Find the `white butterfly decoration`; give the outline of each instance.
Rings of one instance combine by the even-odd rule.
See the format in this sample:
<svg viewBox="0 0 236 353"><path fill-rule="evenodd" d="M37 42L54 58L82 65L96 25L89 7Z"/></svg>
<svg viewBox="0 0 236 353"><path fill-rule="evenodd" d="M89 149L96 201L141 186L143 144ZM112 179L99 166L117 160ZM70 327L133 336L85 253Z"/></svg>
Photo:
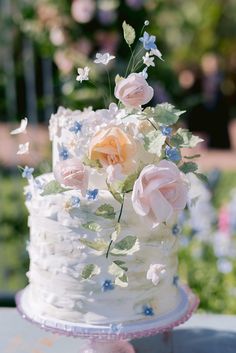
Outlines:
<svg viewBox="0 0 236 353"><path fill-rule="evenodd" d="M80 82L81 83L83 81L89 80L89 74L90 68L86 66L87 67L82 68L78 68L77 70L78 74L76 78L76 80Z"/></svg>
<svg viewBox="0 0 236 353"><path fill-rule="evenodd" d="M21 120L20 127L16 129L11 131L10 134L13 135L22 133L26 133L26 129L28 122L28 120L29 119L25 118Z"/></svg>
<svg viewBox="0 0 236 353"><path fill-rule="evenodd" d="M113 56L108 53L103 54L99 53L96 54L96 60L95 58L94 63L106 65L112 60L115 59L115 56Z"/></svg>
<svg viewBox="0 0 236 353"><path fill-rule="evenodd" d="M29 142L24 143L26 144L19 144L19 148L17 152L18 155L28 154L29 152Z"/></svg>

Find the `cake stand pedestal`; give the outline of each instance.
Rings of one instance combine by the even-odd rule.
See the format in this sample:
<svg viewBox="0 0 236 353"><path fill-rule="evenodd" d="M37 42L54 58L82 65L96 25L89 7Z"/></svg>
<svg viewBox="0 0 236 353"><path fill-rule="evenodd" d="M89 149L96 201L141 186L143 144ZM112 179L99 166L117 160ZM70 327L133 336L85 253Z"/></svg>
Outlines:
<svg viewBox="0 0 236 353"><path fill-rule="evenodd" d="M23 290L17 293L16 300L17 308L23 318L28 320L33 323L40 325L43 329L59 334L69 336L85 338L90 340L90 342L84 351L79 353L135 353L134 349L128 340L154 335L161 333L169 332L175 327L183 323L189 319L198 306L199 300L187 286L180 286L180 301L177 307L169 313L148 319L135 322L118 323L99 325L92 325L81 323L74 323L61 320L56 320L51 318L33 314L30 308L30 302L28 296L29 289L27 287Z"/></svg>

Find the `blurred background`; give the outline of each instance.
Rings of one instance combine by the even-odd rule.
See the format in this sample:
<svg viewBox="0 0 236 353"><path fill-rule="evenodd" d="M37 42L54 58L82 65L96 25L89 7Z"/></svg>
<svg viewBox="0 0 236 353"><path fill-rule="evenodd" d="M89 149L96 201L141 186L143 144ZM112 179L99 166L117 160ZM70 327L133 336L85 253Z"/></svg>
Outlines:
<svg viewBox="0 0 236 353"><path fill-rule="evenodd" d="M26 164L37 167L37 174L51 170L51 148L49 143L47 127L50 115L61 105L75 109L91 106L98 109L103 106L103 96L107 91L106 77L99 71L93 72L93 78L99 86L99 91L89 81L81 85L75 80L77 67L92 66L96 52L108 52L118 57L109 68L112 78L117 72L123 75L130 56L123 40L122 25L124 20L140 32L145 20L151 21L146 31L157 36L157 43L165 61L150 69L150 83L155 89L153 104L168 101L187 111L181 123L203 137L205 141L200 148L202 156L199 161L202 171L208 174L207 186L193 179L193 199L200 195L199 202L190 206L181 216L182 229L180 259L180 274L201 297L200 311L236 314L236 2L232 0L180 0L44 0L0 0L0 305L14 305L13 294L25 285L28 257L25 249L28 237L27 212L24 206L23 181L16 166ZM16 155L19 143L25 142L21 134L11 138L9 133L26 115L29 120L29 133L32 153L25 159Z"/></svg>

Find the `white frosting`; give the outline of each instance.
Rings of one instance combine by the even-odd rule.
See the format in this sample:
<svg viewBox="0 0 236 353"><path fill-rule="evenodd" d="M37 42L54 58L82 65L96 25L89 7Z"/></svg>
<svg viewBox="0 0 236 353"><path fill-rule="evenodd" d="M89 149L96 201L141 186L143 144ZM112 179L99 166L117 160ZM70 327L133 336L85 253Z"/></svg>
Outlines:
<svg viewBox="0 0 236 353"><path fill-rule="evenodd" d="M100 189L96 200L89 200L82 197L79 191L68 191L60 194L41 196L40 185L53 179L52 173L37 178L37 184L33 180L26 191L32 194L31 200L26 202L29 212L30 241L28 247L30 258L29 282L30 304L31 310L37 314L67 321L100 324L116 322L123 322L149 319L154 317L145 315L144 308L151 308L155 316L169 312L177 306L179 301L179 289L172 281L177 272L177 261L178 239L172 232L172 225L161 225L153 230L149 229L142 219L133 210L129 194L126 194L124 209L121 220L121 230L120 239L128 235L137 236L140 244L140 250L131 255L117 258L111 255L108 258L82 244L78 239L85 238L90 241L101 238L108 241L116 223L120 205L107 190ZM127 263L128 271L128 286L124 288L115 285L113 290L103 291L104 281L113 281L114 277L108 272L108 266L116 259L121 259ZM147 272L151 264L162 264L165 268L165 274L156 287L147 277ZM105 203L112 205L116 213L116 220L107 219L95 215L96 208ZM95 264L101 268L100 273L92 278L87 280L82 279L81 274L82 270L86 264ZM89 231L81 225L90 221L97 222L103 229L99 232ZM80 207L69 210L66 206L71 196L78 196L81 200Z"/></svg>

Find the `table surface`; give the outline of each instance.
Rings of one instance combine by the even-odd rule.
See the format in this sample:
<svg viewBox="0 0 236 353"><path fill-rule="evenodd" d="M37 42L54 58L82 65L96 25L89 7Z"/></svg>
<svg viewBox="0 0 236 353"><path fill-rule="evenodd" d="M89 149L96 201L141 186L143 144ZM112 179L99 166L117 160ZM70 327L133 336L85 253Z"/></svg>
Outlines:
<svg viewBox="0 0 236 353"><path fill-rule="evenodd" d="M189 321L174 330L168 342L165 341L166 338L162 335L145 338L131 341L136 353L236 353L236 316L195 314ZM50 333L43 330L21 318L16 309L10 308L0 308L0 353L80 353L87 345L87 341L77 338L69 337L65 337Z"/></svg>

